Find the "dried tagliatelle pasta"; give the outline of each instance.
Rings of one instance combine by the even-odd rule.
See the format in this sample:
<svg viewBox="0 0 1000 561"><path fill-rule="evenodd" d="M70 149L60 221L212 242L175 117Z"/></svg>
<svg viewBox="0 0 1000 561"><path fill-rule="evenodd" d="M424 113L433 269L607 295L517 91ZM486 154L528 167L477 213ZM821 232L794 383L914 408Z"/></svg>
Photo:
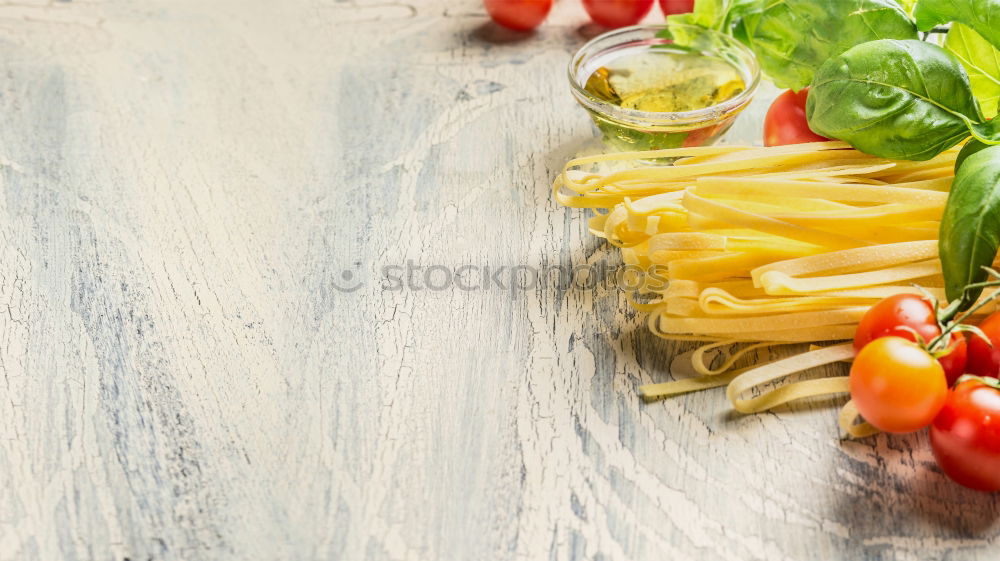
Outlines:
<svg viewBox="0 0 1000 561"><path fill-rule="evenodd" d="M867 155L837 141L765 148L725 146L597 155L570 160L554 183L554 197L564 206L597 210L589 223L591 232L620 248L624 262L646 272L630 300L638 309L649 313L649 328L660 337L703 344L689 355L690 377L640 388L646 398L658 398L726 384L733 407L744 413L763 411L792 400L848 392L846 376L800 380L802 371L853 358L852 345L835 343L852 338L859 319L872 304L890 295L926 291L943 298L943 279L937 251L938 226L952 181L956 149L922 162L888 160ZM740 357L789 343L820 343L826 345L792 357L747 368L733 369ZM856 412L849 403L841 413L841 425L851 435L871 434L870 424L854 424Z"/></svg>

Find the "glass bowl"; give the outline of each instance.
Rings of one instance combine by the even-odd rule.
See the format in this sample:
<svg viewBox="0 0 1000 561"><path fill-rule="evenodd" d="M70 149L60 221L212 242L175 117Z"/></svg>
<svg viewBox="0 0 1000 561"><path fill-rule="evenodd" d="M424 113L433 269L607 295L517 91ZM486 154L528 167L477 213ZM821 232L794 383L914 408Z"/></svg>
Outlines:
<svg viewBox="0 0 1000 561"><path fill-rule="evenodd" d="M604 33L585 44L573 57L568 68L568 75L574 97L588 111L608 146L618 150L652 150L713 144L728 130L738 115L751 101L760 81L760 67L752 51L731 37L715 31L691 25L673 24L667 26L632 26ZM623 55L666 48L674 51L714 58L723 61L735 70L744 83L743 91L714 105L689 111L667 112L653 112L624 108L594 95L586 89L587 81L596 70Z"/></svg>

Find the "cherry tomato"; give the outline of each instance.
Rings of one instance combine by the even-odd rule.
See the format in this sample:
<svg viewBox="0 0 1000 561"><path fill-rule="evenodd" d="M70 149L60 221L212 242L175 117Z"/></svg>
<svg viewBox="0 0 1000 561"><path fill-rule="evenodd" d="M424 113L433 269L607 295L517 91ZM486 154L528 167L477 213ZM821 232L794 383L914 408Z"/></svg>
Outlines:
<svg viewBox="0 0 1000 561"><path fill-rule="evenodd" d="M887 336L897 336L916 342L915 332L927 343L942 333L938 324L935 311L930 301L916 294L898 294L881 300L870 308L861 319L855 333L854 346L856 352L875 339Z"/></svg>
<svg viewBox="0 0 1000 561"><path fill-rule="evenodd" d="M699 147L707 145L708 141L728 127L730 123L722 123L722 124L689 131L683 143L683 147Z"/></svg>
<svg viewBox="0 0 1000 561"><path fill-rule="evenodd" d="M659 0L659 4L664 15L668 15L688 13L693 12L695 0Z"/></svg>
<svg viewBox="0 0 1000 561"><path fill-rule="evenodd" d="M483 0L486 10L495 22L510 29L520 31L530 31L542 23L551 9L552 0Z"/></svg>
<svg viewBox="0 0 1000 561"><path fill-rule="evenodd" d="M638 24L652 9L653 0L583 0L583 6L594 22L605 27L614 28Z"/></svg>
<svg viewBox="0 0 1000 561"><path fill-rule="evenodd" d="M978 327L993 343L992 347L978 335L970 334L968 347L968 360L966 368L968 373L980 376L986 376L997 378L1000 371L1000 312L996 312L987 317Z"/></svg>
<svg viewBox="0 0 1000 561"><path fill-rule="evenodd" d="M830 140L813 132L808 126L805 109L806 101L808 94L808 87L798 92L788 90L777 97L768 110L764 123L764 140L765 146L774 146L813 142Z"/></svg>
<svg viewBox="0 0 1000 561"><path fill-rule="evenodd" d="M944 403L948 390L943 369L936 359L917 344L900 337L890 336L877 339L865 346L856 356L850 372L849 383L851 397L860 413L868 422L884 432L903 433L919 430L932 422Z"/></svg>
<svg viewBox="0 0 1000 561"><path fill-rule="evenodd" d="M944 370L948 386L951 387L957 380L961 376L967 372L967 363L968 349L966 336L962 333L952 332L948 346L944 353L937 356L938 361Z"/></svg>
<svg viewBox="0 0 1000 561"><path fill-rule="evenodd" d="M971 378L961 382L949 392L943 407L931 426L930 437L933 452L939 466L953 481L970 488L985 491L1000 491L1000 391L980 379Z"/></svg>

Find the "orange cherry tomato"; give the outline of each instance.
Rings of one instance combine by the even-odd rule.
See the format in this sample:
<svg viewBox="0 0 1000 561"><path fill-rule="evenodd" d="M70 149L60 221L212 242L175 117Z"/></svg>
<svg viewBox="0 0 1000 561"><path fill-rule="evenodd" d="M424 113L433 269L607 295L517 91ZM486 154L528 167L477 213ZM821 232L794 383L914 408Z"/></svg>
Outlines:
<svg viewBox="0 0 1000 561"><path fill-rule="evenodd" d="M867 344L856 356L850 372L849 385L852 400L864 419L884 432L901 433L916 431L930 424L941 409L946 399L948 390L944 370L938 361L918 344L900 337L890 336L877 339Z"/></svg>

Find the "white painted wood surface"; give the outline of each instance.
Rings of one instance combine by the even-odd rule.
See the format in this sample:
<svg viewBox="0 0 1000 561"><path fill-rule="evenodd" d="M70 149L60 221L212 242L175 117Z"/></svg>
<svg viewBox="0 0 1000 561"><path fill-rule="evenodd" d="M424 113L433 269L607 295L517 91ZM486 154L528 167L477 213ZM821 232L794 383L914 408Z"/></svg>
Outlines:
<svg viewBox="0 0 1000 561"><path fill-rule="evenodd" d="M489 25L478 0L169 0L21 0L0 5L0 337L0 560L370 559L374 560L997 559L998 499L952 486L934 466L924 435L840 443L831 404L799 405L748 418L731 413L720 389L646 405L635 395L638 384L664 379L669 361L680 349L652 337L614 289L394 290L385 266L502 267L615 263L615 256L586 233L585 214L556 207L548 188L557 168L594 138L591 126L569 97L563 71L586 19L576 2L560 0L546 25L532 37L512 36ZM728 139L756 140L766 94Z"/></svg>

